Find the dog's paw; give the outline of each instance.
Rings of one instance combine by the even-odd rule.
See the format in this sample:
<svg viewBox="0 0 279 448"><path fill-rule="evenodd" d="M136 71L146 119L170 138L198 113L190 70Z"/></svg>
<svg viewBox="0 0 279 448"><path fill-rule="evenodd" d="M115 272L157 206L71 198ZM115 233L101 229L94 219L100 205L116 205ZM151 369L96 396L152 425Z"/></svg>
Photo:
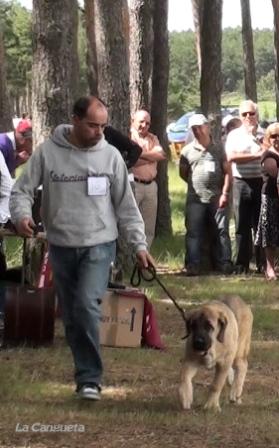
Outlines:
<svg viewBox="0 0 279 448"><path fill-rule="evenodd" d="M222 412L221 411L221 408L219 402L217 402L214 400L209 399L206 403L204 407L204 410L208 411L212 411L218 413Z"/></svg>
<svg viewBox="0 0 279 448"><path fill-rule="evenodd" d="M180 392L179 395L181 406L183 410L189 410L191 409L192 401L192 400L184 396L183 393Z"/></svg>
<svg viewBox="0 0 279 448"><path fill-rule="evenodd" d="M182 407L183 412L184 411L188 411L191 410L191 403L181 403Z"/></svg>
<svg viewBox="0 0 279 448"><path fill-rule="evenodd" d="M187 399L184 397L180 396L180 400L182 409L185 410L190 410L192 405L192 400Z"/></svg>
<svg viewBox="0 0 279 448"><path fill-rule="evenodd" d="M231 394L230 397L230 403L238 405L241 405L242 403L242 399L241 397L237 397L233 394Z"/></svg>

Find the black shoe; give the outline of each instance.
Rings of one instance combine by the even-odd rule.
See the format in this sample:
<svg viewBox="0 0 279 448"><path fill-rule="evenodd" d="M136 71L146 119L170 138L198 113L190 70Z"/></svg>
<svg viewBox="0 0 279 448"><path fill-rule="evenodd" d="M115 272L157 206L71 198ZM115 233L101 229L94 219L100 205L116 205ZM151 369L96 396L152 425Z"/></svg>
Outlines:
<svg viewBox="0 0 279 448"><path fill-rule="evenodd" d="M190 277L194 276L198 276L200 273L200 271L198 267L196 266L188 266L185 270L185 275Z"/></svg>
<svg viewBox="0 0 279 448"><path fill-rule="evenodd" d="M189 268L184 268L180 271L175 274L178 276L184 276L188 277L197 276L200 274L199 269L195 267L187 267Z"/></svg>
<svg viewBox="0 0 279 448"><path fill-rule="evenodd" d="M230 275L234 272L234 268L232 264L233 263L227 262L225 263L224 263L221 269L221 272L225 275Z"/></svg>
<svg viewBox="0 0 279 448"><path fill-rule="evenodd" d="M249 267L246 267L242 265L235 265L234 270L234 272L236 275L247 274L249 273Z"/></svg>

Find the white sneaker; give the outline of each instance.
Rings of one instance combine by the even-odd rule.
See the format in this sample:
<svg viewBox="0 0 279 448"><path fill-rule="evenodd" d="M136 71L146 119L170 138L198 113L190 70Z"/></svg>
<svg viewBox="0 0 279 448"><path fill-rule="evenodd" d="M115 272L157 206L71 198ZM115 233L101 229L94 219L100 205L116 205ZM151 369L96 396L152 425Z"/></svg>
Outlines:
<svg viewBox="0 0 279 448"><path fill-rule="evenodd" d="M84 399L92 400L97 401L101 399L100 388L99 390L98 386L92 385L84 385L80 387L77 392L79 398Z"/></svg>

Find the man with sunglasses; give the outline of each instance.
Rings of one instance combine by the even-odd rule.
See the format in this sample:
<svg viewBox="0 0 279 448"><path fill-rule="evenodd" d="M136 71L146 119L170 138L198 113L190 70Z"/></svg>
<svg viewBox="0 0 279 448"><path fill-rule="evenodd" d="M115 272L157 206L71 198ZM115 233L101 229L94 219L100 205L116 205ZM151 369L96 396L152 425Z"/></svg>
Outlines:
<svg viewBox="0 0 279 448"><path fill-rule="evenodd" d="M261 199L262 177L260 160L264 151L257 136L258 124L258 107L252 100L245 100L240 105L239 110L241 123L240 127L232 131L228 136L226 143L226 150L228 161L232 163L233 186L233 205L235 220L236 253L235 272L240 274L249 272L249 266L253 252L253 238L256 232L259 218ZM262 267L262 256L260 248L256 246L255 253L257 270L260 272Z"/></svg>

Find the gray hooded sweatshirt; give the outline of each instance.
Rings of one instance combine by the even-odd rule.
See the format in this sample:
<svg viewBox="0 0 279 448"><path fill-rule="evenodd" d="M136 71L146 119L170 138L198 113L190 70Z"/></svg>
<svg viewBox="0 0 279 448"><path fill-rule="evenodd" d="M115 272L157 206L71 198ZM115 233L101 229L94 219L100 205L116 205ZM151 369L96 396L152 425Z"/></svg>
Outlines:
<svg viewBox="0 0 279 448"><path fill-rule="evenodd" d="M128 178L126 166L118 150L110 144L103 138L94 146L84 149L77 148L70 143L67 138L72 127L68 125L60 125L55 130L52 136L37 148L27 163L24 171L15 184L11 194L10 203L11 219L15 224L25 217L31 217L35 191L38 186L43 185L42 206L42 218L47 234L48 241L52 244L64 247L86 247L113 241L118 238L118 229L135 251L146 250L147 245L144 230L144 224L136 203ZM88 184L90 189L93 183L93 194L88 194Z"/></svg>

